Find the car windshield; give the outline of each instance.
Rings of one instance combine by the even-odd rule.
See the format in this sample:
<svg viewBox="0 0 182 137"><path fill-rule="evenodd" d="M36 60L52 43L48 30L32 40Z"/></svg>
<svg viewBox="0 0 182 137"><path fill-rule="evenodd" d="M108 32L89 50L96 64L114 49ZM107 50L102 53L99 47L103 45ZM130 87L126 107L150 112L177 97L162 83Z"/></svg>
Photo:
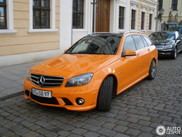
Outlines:
<svg viewBox="0 0 182 137"><path fill-rule="evenodd" d="M121 37L122 36L108 35L104 36L100 36L96 35L98 36L87 36L83 38L77 42L69 49L64 53L69 54L101 54L112 55L116 54L119 44Z"/></svg>
<svg viewBox="0 0 182 137"><path fill-rule="evenodd" d="M155 32L149 35L151 36L148 36L152 39L150 40L174 40L175 38L175 33L171 32Z"/></svg>

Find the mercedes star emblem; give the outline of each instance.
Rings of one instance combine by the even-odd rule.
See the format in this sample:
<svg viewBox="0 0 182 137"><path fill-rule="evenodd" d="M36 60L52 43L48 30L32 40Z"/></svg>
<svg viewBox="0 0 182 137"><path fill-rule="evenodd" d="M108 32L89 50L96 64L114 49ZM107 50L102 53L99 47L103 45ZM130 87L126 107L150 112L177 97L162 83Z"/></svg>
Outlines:
<svg viewBox="0 0 182 137"><path fill-rule="evenodd" d="M39 83L40 86L43 86L45 83L45 78L42 76L40 76Z"/></svg>

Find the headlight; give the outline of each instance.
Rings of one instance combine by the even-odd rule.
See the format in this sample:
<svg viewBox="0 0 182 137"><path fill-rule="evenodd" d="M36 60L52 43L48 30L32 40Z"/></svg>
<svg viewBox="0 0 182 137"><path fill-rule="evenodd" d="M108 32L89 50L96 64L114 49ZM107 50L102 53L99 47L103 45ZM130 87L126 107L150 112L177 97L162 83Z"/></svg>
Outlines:
<svg viewBox="0 0 182 137"><path fill-rule="evenodd" d="M27 72L26 77L29 81L31 79L31 75L30 72Z"/></svg>
<svg viewBox="0 0 182 137"><path fill-rule="evenodd" d="M166 45L165 47L164 45L164 49L172 49L173 45Z"/></svg>
<svg viewBox="0 0 182 137"><path fill-rule="evenodd" d="M93 75L93 73L85 73L87 74L80 75L72 78L68 80L67 85L66 83L66 87L70 87L79 86L85 85L89 83Z"/></svg>

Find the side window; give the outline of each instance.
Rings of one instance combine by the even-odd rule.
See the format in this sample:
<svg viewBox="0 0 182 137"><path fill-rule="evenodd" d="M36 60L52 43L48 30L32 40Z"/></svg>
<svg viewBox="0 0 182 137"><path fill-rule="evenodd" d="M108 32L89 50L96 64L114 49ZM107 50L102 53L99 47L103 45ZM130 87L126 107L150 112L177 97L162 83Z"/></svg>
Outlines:
<svg viewBox="0 0 182 137"><path fill-rule="evenodd" d="M144 39L148 45L149 46L153 45L152 44L151 40L148 38L144 36Z"/></svg>
<svg viewBox="0 0 182 137"><path fill-rule="evenodd" d="M141 36L137 35L134 35L133 38L136 45L137 50L141 49L145 47L142 39Z"/></svg>
<svg viewBox="0 0 182 137"><path fill-rule="evenodd" d="M141 36L142 39L145 47L148 47L149 46L143 36Z"/></svg>
<svg viewBox="0 0 182 137"><path fill-rule="evenodd" d="M129 37L126 37L123 48L123 51L128 50L136 50L136 48L133 38L131 36L127 36Z"/></svg>

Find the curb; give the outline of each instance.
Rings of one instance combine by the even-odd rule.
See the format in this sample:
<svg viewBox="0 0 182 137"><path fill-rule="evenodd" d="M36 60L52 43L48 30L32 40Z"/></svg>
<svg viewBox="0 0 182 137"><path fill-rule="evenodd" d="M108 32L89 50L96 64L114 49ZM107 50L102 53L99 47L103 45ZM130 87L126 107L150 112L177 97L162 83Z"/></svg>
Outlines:
<svg viewBox="0 0 182 137"><path fill-rule="evenodd" d="M15 93L2 97L0 97L0 101L3 101L7 99L21 95L23 95L23 91L18 91L20 92Z"/></svg>

